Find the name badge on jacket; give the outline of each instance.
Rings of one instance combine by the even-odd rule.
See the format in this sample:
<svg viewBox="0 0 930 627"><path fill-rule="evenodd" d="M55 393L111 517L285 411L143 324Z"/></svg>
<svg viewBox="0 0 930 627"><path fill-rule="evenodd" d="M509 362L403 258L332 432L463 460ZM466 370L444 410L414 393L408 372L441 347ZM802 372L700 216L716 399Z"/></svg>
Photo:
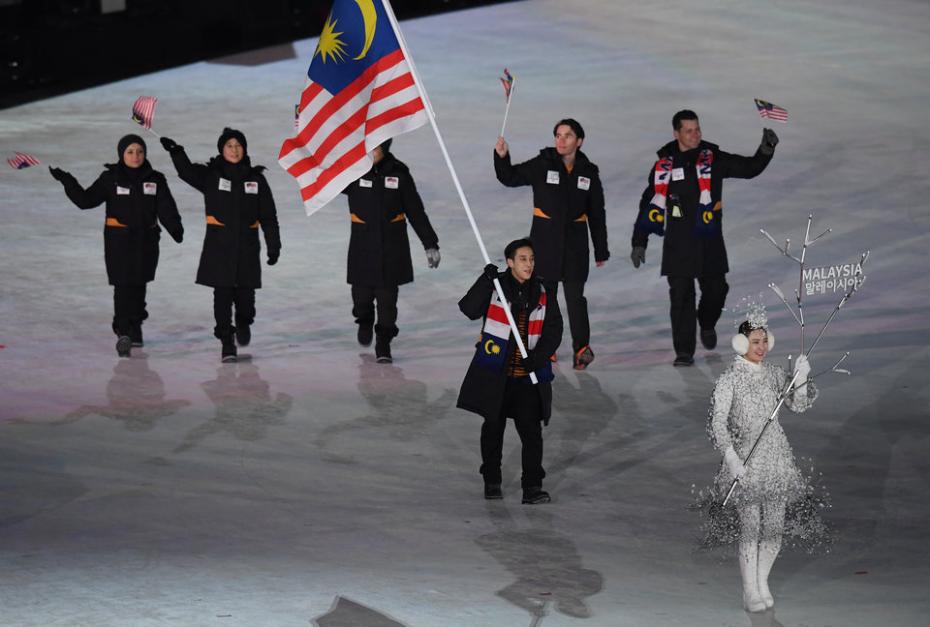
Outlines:
<svg viewBox="0 0 930 627"><path fill-rule="evenodd" d="M248 194L258 194L258 182L248 181L244 183L245 193Z"/></svg>
<svg viewBox="0 0 930 627"><path fill-rule="evenodd" d="M227 192L231 191L231 181L224 178L219 178L218 189L221 191L227 191Z"/></svg>
<svg viewBox="0 0 930 627"><path fill-rule="evenodd" d="M685 176L683 168L674 168L672 171L672 180L675 181L683 180Z"/></svg>
<svg viewBox="0 0 930 627"><path fill-rule="evenodd" d="M589 190L591 181L588 177L579 176L577 185L578 189L585 190Z"/></svg>
<svg viewBox="0 0 930 627"><path fill-rule="evenodd" d="M130 195L130 189L128 188L122 187L117 185L116 188L116 194L119 195Z"/></svg>
<svg viewBox="0 0 930 627"><path fill-rule="evenodd" d="M398 177L385 177L385 188L390 189L398 189L399 181Z"/></svg>
<svg viewBox="0 0 930 627"><path fill-rule="evenodd" d="M363 188L372 188L373 184L374 183L370 180L365 179L361 178L363 179L359 179L359 186Z"/></svg>
<svg viewBox="0 0 930 627"><path fill-rule="evenodd" d="M143 182L143 193L146 195L156 195L157 191L157 184L153 182Z"/></svg>
<svg viewBox="0 0 930 627"><path fill-rule="evenodd" d="M547 170L547 177L546 182L549 184L559 184L559 171Z"/></svg>

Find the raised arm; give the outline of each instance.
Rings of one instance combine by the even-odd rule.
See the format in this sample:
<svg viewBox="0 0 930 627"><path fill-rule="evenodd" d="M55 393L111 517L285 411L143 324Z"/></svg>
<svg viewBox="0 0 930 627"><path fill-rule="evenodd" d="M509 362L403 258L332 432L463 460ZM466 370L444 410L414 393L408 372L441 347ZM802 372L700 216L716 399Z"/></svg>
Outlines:
<svg viewBox="0 0 930 627"><path fill-rule="evenodd" d="M531 185L535 162L538 157L516 165L512 164L507 142L500 136L493 152L495 172L497 179L504 185L510 187L515 187Z"/></svg>
<svg viewBox="0 0 930 627"><path fill-rule="evenodd" d="M208 174L208 168L202 164L192 164L183 147L168 137L162 137L160 141L163 147L169 152L174 166L180 178L199 191L203 193L206 189Z"/></svg>
<svg viewBox="0 0 930 627"><path fill-rule="evenodd" d="M484 273L478 278L465 295L458 303L460 311L467 317L472 320L476 320L483 317L487 312L491 299L492 293L494 289L492 277L497 276L497 268L492 264L488 264L485 268Z"/></svg>
<svg viewBox="0 0 930 627"><path fill-rule="evenodd" d="M721 178L739 178L746 179L753 178L758 175L767 167L773 156L775 147L779 141L777 135L770 129L766 128L763 132L763 137L755 154L751 157L727 153L720 151L712 168L719 171Z"/></svg>
<svg viewBox="0 0 930 627"><path fill-rule="evenodd" d="M73 175L61 169L49 167L49 170L52 176L61 183L67 196L75 205L81 209L90 209L98 206L106 201L106 184L104 180L106 173L102 174L98 178L90 187L85 190L78 182Z"/></svg>

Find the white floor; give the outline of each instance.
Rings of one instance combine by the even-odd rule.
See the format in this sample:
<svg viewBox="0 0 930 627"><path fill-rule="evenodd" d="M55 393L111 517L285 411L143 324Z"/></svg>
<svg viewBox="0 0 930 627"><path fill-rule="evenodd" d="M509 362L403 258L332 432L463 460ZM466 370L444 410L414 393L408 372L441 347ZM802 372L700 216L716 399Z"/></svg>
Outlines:
<svg viewBox="0 0 930 627"><path fill-rule="evenodd" d="M0 151L23 150L71 171L87 186L115 155L116 140L137 128L127 119L131 102L142 93L159 97L155 129L185 145L195 160L210 157L223 124L244 130L254 162L268 165L285 241L281 262L265 271L248 363L220 365L209 290L193 284L204 226L201 197L177 178L152 135L149 159L168 175L187 227L183 246L164 238L157 280L150 287L145 349L117 360L109 327L112 303L102 261L102 209L80 213L43 168L0 171L0 346L0 623L7 625L278 625L452 627L540 625L782 625L789 627L926 625L928 565L930 300L926 282L930 219L924 182L930 97L930 7L924 2L631 2L535 0L405 22L403 28L490 250L529 231L531 192L501 188L492 175L491 152L505 105L497 78L505 65L518 77L507 135L516 158L528 158L551 140L550 126L563 115L581 119L588 136L584 149L603 172L613 258L587 283L597 361L583 374L568 369L569 349L561 350L553 419L545 434L550 506L520 506L518 438L508 432L503 503L480 498L478 418L453 408L477 328L457 312L456 301L484 265L429 129L396 139L393 152L410 165L441 241L442 266L431 272L415 244L416 283L402 288L395 365L382 366L356 345L344 272L348 224L344 199L305 218L292 180L274 163L315 42L174 69L0 112ZM659 242L653 239L645 269L633 270L628 258L630 229L655 149L671 138L670 117L680 107L698 111L706 138L733 152L752 154L762 133L752 98L768 99L790 110L774 160L759 178L724 185L731 298L765 292L780 341L772 359L783 360L797 345L797 328L766 287L771 280L791 290L796 268L759 235L759 228L800 241L808 212L815 213L814 230L834 229L808 253L812 266L848 262L871 248L866 287L839 314L812 358L816 372L850 349L851 377L823 375L820 400L808 415L781 417L797 454L815 460L836 505L825 514L839 533L834 551L824 556L785 554L772 573L777 612L751 617L741 609L737 566L694 553L697 516L687 509L693 486L709 482L718 461L703 432L709 393L731 357L727 345L734 313L723 314L720 350L698 352L694 369L672 369L666 281L658 275ZM839 299L832 294L807 298L807 317L815 331Z"/></svg>

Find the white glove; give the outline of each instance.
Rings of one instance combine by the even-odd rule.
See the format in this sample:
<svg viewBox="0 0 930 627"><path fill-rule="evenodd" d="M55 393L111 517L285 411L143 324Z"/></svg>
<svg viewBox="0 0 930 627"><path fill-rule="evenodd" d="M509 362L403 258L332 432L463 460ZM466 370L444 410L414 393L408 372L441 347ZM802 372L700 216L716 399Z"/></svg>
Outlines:
<svg viewBox="0 0 930 627"><path fill-rule="evenodd" d="M805 355L800 355L795 359L794 371L797 375L795 382L795 386L803 386L807 381L811 368L808 360Z"/></svg>
<svg viewBox="0 0 930 627"><path fill-rule="evenodd" d="M441 258L440 251L436 248L430 248L425 251L428 263L428 268L438 268Z"/></svg>
<svg viewBox="0 0 930 627"><path fill-rule="evenodd" d="M732 477L737 478L741 477L745 472L745 466L732 446L726 449L724 453L724 461L728 468Z"/></svg>

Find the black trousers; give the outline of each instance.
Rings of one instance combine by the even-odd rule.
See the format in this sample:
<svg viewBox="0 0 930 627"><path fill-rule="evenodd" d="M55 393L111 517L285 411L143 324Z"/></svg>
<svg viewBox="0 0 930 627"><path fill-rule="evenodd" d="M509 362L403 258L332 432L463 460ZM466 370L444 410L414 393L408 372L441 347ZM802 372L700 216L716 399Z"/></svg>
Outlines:
<svg viewBox="0 0 930 627"><path fill-rule="evenodd" d="M249 326L253 323L256 314L255 303L255 289L242 287L219 287L214 289L214 315L216 323L214 331L215 336L220 339L230 336L233 332L233 306L235 306L235 325L240 326Z"/></svg>
<svg viewBox="0 0 930 627"><path fill-rule="evenodd" d="M397 286L376 287L352 284L351 289L353 304L352 313L357 324L372 324L376 322L375 314L377 305L377 322L374 327L378 337L389 340L398 335L397 318L397 303L399 290Z"/></svg>
<svg viewBox="0 0 930 627"><path fill-rule="evenodd" d="M573 352L576 353L581 349L590 344L590 328L587 304L587 300L584 296L585 281L562 281L567 312L572 340ZM559 283L546 281L545 286L549 298L557 298Z"/></svg>
<svg viewBox="0 0 930 627"><path fill-rule="evenodd" d="M670 303L670 314L674 348L677 355L693 356L696 345L696 322L700 324L701 329L713 329L720 317L729 288L724 275L717 275L697 278L701 293L700 302L695 310L695 278L668 276Z"/></svg>
<svg viewBox="0 0 930 627"><path fill-rule="evenodd" d="M141 327L142 322L148 317L145 300L147 287L145 283L141 285L122 285L114 286L114 315L112 327L117 336L132 336L134 327Z"/></svg>
<svg viewBox="0 0 930 627"><path fill-rule="evenodd" d="M482 425L480 442L482 458L481 472L487 484L500 484L502 480L501 469L503 442L508 417L513 419L522 444L522 478L521 483L524 488L542 485L545 472L542 466L543 447L541 415L541 403L538 390L527 378L520 379L508 377L505 389L504 400L500 413L496 419L486 419Z"/></svg>

